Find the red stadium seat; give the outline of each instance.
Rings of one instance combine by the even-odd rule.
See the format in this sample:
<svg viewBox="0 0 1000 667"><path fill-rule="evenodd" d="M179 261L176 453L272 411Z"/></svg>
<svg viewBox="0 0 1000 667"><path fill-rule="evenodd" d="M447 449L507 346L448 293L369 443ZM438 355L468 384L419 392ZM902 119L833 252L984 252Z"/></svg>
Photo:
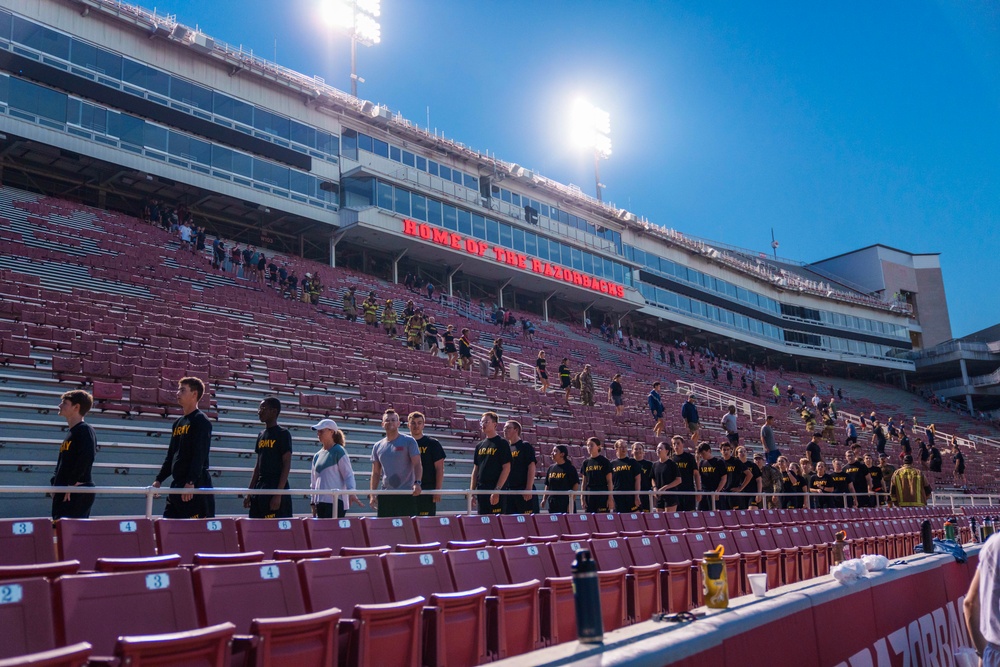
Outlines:
<svg viewBox="0 0 1000 667"><path fill-rule="evenodd" d="M112 656L118 637L124 635L144 635L193 630L200 627L189 570L173 569L164 571L74 575L63 576L53 582L57 627L61 629L60 639L63 643L90 642L97 656Z"/></svg>
<svg viewBox="0 0 1000 667"><path fill-rule="evenodd" d="M230 664L230 645L236 628L230 622L217 625L183 632L138 636L123 636L118 638L114 653L119 664L135 667L173 667L179 664L202 667L225 667Z"/></svg>
<svg viewBox="0 0 1000 667"><path fill-rule="evenodd" d="M640 538L611 538L590 540L590 550L600 570L607 571L622 568L626 569L627 596L626 601L627 618L632 622L639 622L650 619L652 615L662 610L661 586L661 568L659 564L634 564L631 554L627 547L627 540Z"/></svg>
<svg viewBox="0 0 1000 667"><path fill-rule="evenodd" d="M481 549L448 551L445 556L456 587L460 590L470 590L480 585L488 587L489 595L486 599L487 619L487 646L492 655L501 659L535 650L541 646L539 599L541 580L537 579L521 582L514 582L510 580L499 552L494 546Z"/></svg>
<svg viewBox="0 0 1000 667"><path fill-rule="evenodd" d="M460 527L455 517L445 516L419 516L412 519L417 539L423 543L437 542L443 545L453 541L463 540Z"/></svg>
<svg viewBox="0 0 1000 667"><path fill-rule="evenodd" d="M784 556L782 550L775 544L770 532L763 527L752 530L757 546L761 553L763 564L763 572L767 574L768 588L771 589L783 585Z"/></svg>
<svg viewBox="0 0 1000 667"><path fill-rule="evenodd" d="M263 562L266 558L265 554L260 551L253 551L251 552L243 552L220 554L210 554L198 553L193 556L193 565L231 565Z"/></svg>
<svg viewBox="0 0 1000 667"><path fill-rule="evenodd" d="M194 555L198 553L211 554L230 554L240 552L240 547L235 520L231 518L214 518L212 519L157 519L154 523L154 528L161 553L181 555L181 563L189 564L194 562Z"/></svg>
<svg viewBox="0 0 1000 667"><path fill-rule="evenodd" d="M486 540L488 543L495 539L504 538L499 527L499 522L497 517L492 515L474 516L464 515L458 518L462 531L465 540Z"/></svg>
<svg viewBox="0 0 1000 667"><path fill-rule="evenodd" d="M144 518L130 519L60 519L55 523L58 551L60 560L80 560L82 570L94 570L98 557L117 558L142 558L156 555L156 550L152 522ZM103 651L95 645L95 651Z"/></svg>
<svg viewBox="0 0 1000 667"><path fill-rule="evenodd" d="M503 537L508 539L513 538L527 538L535 534L534 523L530 515L520 515L501 515L497 517Z"/></svg>
<svg viewBox="0 0 1000 667"><path fill-rule="evenodd" d="M382 556L392 595L397 600L419 596L427 598L430 606L424 615L426 627L425 662L436 663L474 665L482 663L486 659L485 608L486 589L482 587L457 593L442 554L420 553L390 553Z"/></svg>
<svg viewBox="0 0 1000 667"><path fill-rule="evenodd" d="M335 554L340 552L341 547L368 547L361 520L348 518L328 519L307 518L303 522L309 547L313 549L322 548L332 548Z"/></svg>
<svg viewBox="0 0 1000 667"><path fill-rule="evenodd" d="M569 532L566 522L566 515L562 514L536 514L531 517L535 527L534 535L539 536L557 536Z"/></svg>
<svg viewBox="0 0 1000 667"><path fill-rule="evenodd" d="M627 591L625 578L626 572L625 567L615 568L599 571L599 578L602 600L602 612L604 616L604 630L609 631L621 627L628 621L627 610ZM575 559L577 551L581 549L590 549L590 544L586 541L562 541L544 545L539 545L542 549L548 548L551 552L556 572L562 577L572 577L572 563Z"/></svg>
<svg viewBox="0 0 1000 667"><path fill-rule="evenodd" d="M395 667L420 667L422 660L421 643L424 635L423 620L425 598L418 596L411 599L385 604L360 604L354 607L353 617L357 624L350 651L348 665L360 667L381 667L391 665Z"/></svg>
<svg viewBox="0 0 1000 667"><path fill-rule="evenodd" d="M51 519L0 519L0 565L18 565L48 563L55 561L54 537Z"/></svg>
<svg viewBox="0 0 1000 667"><path fill-rule="evenodd" d="M668 582L665 593L667 610L671 613L686 611L691 608L693 597L693 558L682 535L669 534L655 537L661 549L666 567Z"/></svg>
<svg viewBox="0 0 1000 667"><path fill-rule="evenodd" d="M293 518L285 519L258 519L240 518L235 521L243 551L261 551L268 555L272 555L275 550L300 550L308 548L302 520Z"/></svg>
<svg viewBox="0 0 1000 667"><path fill-rule="evenodd" d="M798 548L800 554L799 563L801 580L812 579L815 575L816 559L815 557L816 547L809 543L805 531L798 525L785 526L785 530L792 544Z"/></svg>
<svg viewBox="0 0 1000 667"><path fill-rule="evenodd" d="M40 578L33 578L0 582L0 632L0 659L27 654L48 651L56 646L55 629L51 596L50 582Z"/></svg>
<svg viewBox="0 0 1000 667"><path fill-rule="evenodd" d="M0 667L80 667L87 664L92 651L91 644L84 642L72 645L7 659L0 659Z"/></svg>
<svg viewBox="0 0 1000 667"><path fill-rule="evenodd" d="M96 562L96 571L105 573L159 570L176 567L181 564L181 558L177 553L143 558L98 558Z"/></svg>
<svg viewBox="0 0 1000 667"><path fill-rule="evenodd" d="M292 562L272 562L259 564L197 567L194 571L194 584L198 602L200 622L206 625L229 622L255 636L260 641L251 645L247 659L253 664L288 665L294 667L304 664L333 664L337 655L335 630L341 611L335 608L307 614L296 565Z"/></svg>
<svg viewBox="0 0 1000 667"><path fill-rule="evenodd" d="M621 532L624 534L637 535L643 533L646 529L646 524L643 518L643 513L632 512L630 513L622 513L618 515L618 519L621 525Z"/></svg>
<svg viewBox="0 0 1000 667"><path fill-rule="evenodd" d="M66 574L75 574L79 571L80 565L79 561L73 560L30 565L18 565L0 566L0 582L15 579L38 577L53 579Z"/></svg>
<svg viewBox="0 0 1000 667"><path fill-rule="evenodd" d="M659 512L647 512L640 515L642 517L646 533L653 533L667 530L668 526L666 522L666 518L664 514Z"/></svg>
<svg viewBox="0 0 1000 667"><path fill-rule="evenodd" d="M411 517L395 517L391 518L365 517L362 523L367 539L368 546L376 546L387 545L394 548L398 543L411 544L418 542L417 541Z"/></svg>
<svg viewBox="0 0 1000 667"><path fill-rule="evenodd" d="M586 535L589 537L590 534L598 531L594 517L595 515L587 513L579 513L577 514L568 514L564 515L567 532L562 534L581 535Z"/></svg>
<svg viewBox="0 0 1000 667"><path fill-rule="evenodd" d="M607 534L612 534L616 535L623 530L621 521L618 513L599 513L593 515L594 525L592 532Z"/></svg>

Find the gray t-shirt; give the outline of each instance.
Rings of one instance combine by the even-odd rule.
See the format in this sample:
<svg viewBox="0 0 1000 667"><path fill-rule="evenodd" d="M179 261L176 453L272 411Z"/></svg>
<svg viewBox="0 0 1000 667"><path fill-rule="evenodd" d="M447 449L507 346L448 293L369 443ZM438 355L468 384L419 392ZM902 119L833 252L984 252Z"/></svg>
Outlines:
<svg viewBox="0 0 1000 667"><path fill-rule="evenodd" d="M760 434L766 451L773 451L777 448L774 439L773 429L769 426L765 424L761 429Z"/></svg>
<svg viewBox="0 0 1000 667"><path fill-rule="evenodd" d="M415 479L415 473L411 457L420 457L419 447L415 439L408 435L401 433L392 441L383 438L374 445L371 458L372 462L379 462L382 468L383 476L380 488L391 490L408 489L413 486Z"/></svg>

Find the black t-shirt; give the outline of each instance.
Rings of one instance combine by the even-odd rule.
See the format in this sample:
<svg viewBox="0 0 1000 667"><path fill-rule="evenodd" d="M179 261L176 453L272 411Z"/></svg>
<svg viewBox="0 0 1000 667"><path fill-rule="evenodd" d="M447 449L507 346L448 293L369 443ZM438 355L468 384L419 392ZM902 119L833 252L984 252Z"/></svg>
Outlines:
<svg viewBox="0 0 1000 667"><path fill-rule="evenodd" d="M561 379L569 380L571 375L568 365L563 364L558 367L558 372Z"/></svg>
<svg viewBox="0 0 1000 667"><path fill-rule="evenodd" d="M868 469L871 476L872 484L872 491L881 491L883 488L883 474L881 468L877 466L873 466Z"/></svg>
<svg viewBox="0 0 1000 667"><path fill-rule="evenodd" d="M907 455L912 455L912 448L911 443L908 437L905 433L902 433L899 444L903 453Z"/></svg>
<svg viewBox="0 0 1000 667"><path fill-rule="evenodd" d="M828 475L831 479L834 492L840 494L848 493L849 491L848 485L852 483L851 477L844 469L840 472L833 472Z"/></svg>
<svg viewBox="0 0 1000 667"><path fill-rule="evenodd" d="M953 456L953 461L955 465L956 470L962 472L965 466L964 456L961 451L956 449L955 453Z"/></svg>
<svg viewBox="0 0 1000 667"><path fill-rule="evenodd" d="M428 322L424 326L424 334L426 338L435 339L438 333L438 329L436 324Z"/></svg>
<svg viewBox="0 0 1000 667"><path fill-rule="evenodd" d="M502 471L502 466L511 462L510 445L505 439L498 435L483 440L478 444L474 458L474 463L477 467L477 489L495 490Z"/></svg>
<svg viewBox="0 0 1000 667"><path fill-rule="evenodd" d="M675 455L671 458L675 463L682 481L677 490L695 491L694 480L694 474L698 467L697 459L689 452L685 452L679 455Z"/></svg>
<svg viewBox="0 0 1000 667"><path fill-rule="evenodd" d="M821 451L819 444L815 440L811 440L805 448L813 465L822 460Z"/></svg>
<svg viewBox="0 0 1000 667"><path fill-rule="evenodd" d="M509 476L505 487L512 490L527 489L529 481L533 484L534 479L528 480L529 468L530 464L537 463L535 448L522 440L511 446L511 467Z"/></svg>
<svg viewBox="0 0 1000 667"><path fill-rule="evenodd" d="M931 469L935 471L939 471L942 463L942 456L940 452L936 447L932 446L930 449L930 463Z"/></svg>
<svg viewBox="0 0 1000 667"><path fill-rule="evenodd" d="M546 371L547 360L540 357L536 359L535 365L537 369L542 372Z"/></svg>
<svg viewBox="0 0 1000 667"><path fill-rule="evenodd" d="M744 469L741 461L734 456L727 459L720 459L721 468L727 479L725 490L735 490L739 488L744 476Z"/></svg>
<svg viewBox="0 0 1000 667"><path fill-rule="evenodd" d="M804 480L802 476L787 471L781 476L782 484L782 493L800 493L804 484ZM792 478L794 475L794 481Z"/></svg>
<svg viewBox="0 0 1000 667"><path fill-rule="evenodd" d="M208 479L209 455L212 431L211 421L198 409L174 421L167 455L156 480L161 483L172 476L172 488L180 488L191 482L196 486Z"/></svg>
<svg viewBox="0 0 1000 667"><path fill-rule="evenodd" d="M634 491L636 478L641 474L641 469L638 461L630 457L616 459L611 462L612 484L615 491Z"/></svg>
<svg viewBox="0 0 1000 667"><path fill-rule="evenodd" d="M863 494L868 493L868 482L866 476L869 472L868 467L861 461L856 461L846 465L843 470L849 477L854 486L856 493Z"/></svg>
<svg viewBox="0 0 1000 667"><path fill-rule="evenodd" d="M810 489L817 489L834 488L834 484L831 475L827 474L822 476L814 474L810 477L809 484Z"/></svg>
<svg viewBox="0 0 1000 667"><path fill-rule="evenodd" d="M424 434L417 442L420 452L422 468L422 489L426 491L437 489L437 479L435 463L446 458L445 453L441 444L438 440Z"/></svg>
<svg viewBox="0 0 1000 667"><path fill-rule="evenodd" d="M92 468L96 452L96 435L94 429L85 422L81 421L69 430L66 438L61 444L54 475L52 481L52 486L72 486L78 484L92 484Z"/></svg>
<svg viewBox="0 0 1000 667"><path fill-rule="evenodd" d="M748 461L743 464L743 471L750 470L752 477L745 487L745 491L756 493L757 491L757 485L756 480L762 477L762 470L752 461Z"/></svg>
<svg viewBox="0 0 1000 667"><path fill-rule="evenodd" d="M617 381L612 381L610 387L610 392L612 396L623 396L623 388L621 384Z"/></svg>
<svg viewBox="0 0 1000 667"><path fill-rule="evenodd" d="M886 434L884 429L885 428L881 426L874 430L874 434L877 442L877 447L880 449L884 448L887 442Z"/></svg>
<svg viewBox="0 0 1000 667"><path fill-rule="evenodd" d="M677 478L679 473L677 464L673 460L668 458L665 462L658 461L652 464L652 478L654 486L658 489L672 482Z"/></svg>
<svg viewBox="0 0 1000 667"><path fill-rule="evenodd" d="M562 464L553 464L547 470L545 483L549 490L556 491L571 491L575 485L579 483L579 475L571 462L567 461Z"/></svg>
<svg viewBox="0 0 1000 667"><path fill-rule="evenodd" d="M612 472L611 463L604 455L586 459L583 463L581 469L581 477L585 484L585 489L593 491L599 491L608 490L607 475Z"/></svg>
<svg viewBox="0 0 1000 667"><path fill-rule="evenodd" d="M707 460L703 460L699 462L699 469L703 491L708 492L714 492L718 489L720 482L725 476L725 467L722 460L716 457L712 457Z"/></svg>
<svg viewBox="0 0 1000 667"><path fill-rule="evenodd" d="M459 338L459 351L461 356L471 356L472 352L471 342L463 336Z"/></svg>
<svg viewBox="0 0 1000 667"><path fill-rule="evenodd" d="M643 491L649 491L652 487L652 474L653 462L647 460L635 461L640 470L640 489Z"/></svg>
<svg viewBox="0 0 1000 667"><path fill-rule="evenodd" d="M454 334L450 331L446 330L442 335L445 346L454 345L455 338Z"/></svg>
<svg viewBox="0 0 1000 667"><path fill-rule="evenodd" d="M277 425L259 432L254 451L258 454L259 472L256 488L261 489L277 489L283 466L282 461L284 454L292 452L292 440L290 431ZM286 479L285 489L289 487Z"/></svg>

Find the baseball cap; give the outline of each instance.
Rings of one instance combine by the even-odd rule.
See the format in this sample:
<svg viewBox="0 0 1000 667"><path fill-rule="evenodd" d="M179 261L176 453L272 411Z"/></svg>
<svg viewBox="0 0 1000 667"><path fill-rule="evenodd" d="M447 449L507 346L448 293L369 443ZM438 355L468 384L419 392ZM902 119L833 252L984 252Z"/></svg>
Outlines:
<svg viewBox="0 0 1000 667"><path fill-rule="evenodd" d="M335 431L339 431L338 426L334 420L330 419L324 419L319 422L310 428L315 431L326 429L331 429Z"/></svg>

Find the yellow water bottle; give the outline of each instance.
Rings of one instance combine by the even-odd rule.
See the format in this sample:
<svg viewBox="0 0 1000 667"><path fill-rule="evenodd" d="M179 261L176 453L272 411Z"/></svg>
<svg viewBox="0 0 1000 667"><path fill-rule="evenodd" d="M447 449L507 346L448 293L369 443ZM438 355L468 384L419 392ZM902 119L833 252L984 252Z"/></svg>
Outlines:
<svg viewBox="0 0 1000 667"><path fill-rule="evenodd" d="M705 552L703 561L701 563L704 603L708 608L717 609L726 609L729 603L727 578L725 566L723 560L724 546L720 544L712 551Z"/></svg>

